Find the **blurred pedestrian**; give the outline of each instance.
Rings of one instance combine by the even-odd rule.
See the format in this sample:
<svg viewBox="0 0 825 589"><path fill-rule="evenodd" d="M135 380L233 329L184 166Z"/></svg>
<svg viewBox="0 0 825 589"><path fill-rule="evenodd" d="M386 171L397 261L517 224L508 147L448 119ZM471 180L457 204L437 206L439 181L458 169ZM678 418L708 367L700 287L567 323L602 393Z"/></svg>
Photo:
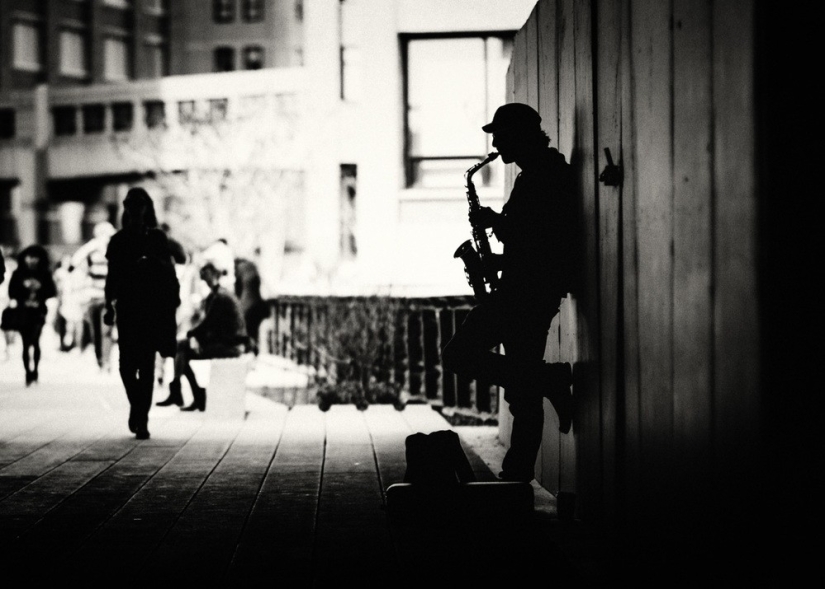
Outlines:
<svg viewBox="0 0 825 589"><path fill-rule="evenodd" d="M189 262L189 257L183 245L171 235L171 228L169 224L162 221L159 225L160 230L166 235L174 269L180 286L186 267ZM166 370L167 360L164 356L158 353L155 359L155 377L158 385L162 386L164 382ZM180 304L177 309L176 314L176 322L177 330L180 331L184 305ZM181 296L181 303L183 300L183 291L179 287L179 292Z"/></svg>
<svg viewBox="0 0 825 589"><path fill-rule="evenodd" d="M12 330L2 329L2 336L3 354L3 361L8 361L10 358L10 350L15 338L16 332ZM5 309L9 304L10 300L8 296L8 292L9 280L0 281L0 309ZM7 254L3 254L6 258L4 261L4 277L9 278L16 267L16 261L14 257ZM0 253L4 249L0 247Z"/></svg>
<svg viewBox="0 0 825 589"><path fill-rule="evenodd" d="M206 390L199 385L189 362L194 359L228 358L241 356L247 350L248 340L242 314L236 297L220 285L221 272L211 263L206 263L200 270L201 279L209 286L210 293L205 302L203 320L186 333L187 338L178 342L175 358L175 374L169 386L170 395L166 400L156 403L160 406L182 405L181 378L185 376L189 382L193 397L192 405L180 408L184 411L205 411L206 403Z"/></svg>
<svg viewBox="0 0 825 589"><path fill-rule="evenodd" d="M75 348L81 349L85 343L85 331L83 299L85 277L79 272L69 272L68 268L71 264L71 256L67 255L59 261L55 269L54 276L58 291L55 318L55 330L60 338L60 351L69 351Z"/></svg>
<svg viewBox="0 0 825 589"><path fill-rule="evenodd" d="M106 309L103 320L109 325L117 324L121 378L130 404L129 429L140 439L149 439L148 420L154 384L155 355L159 351L165 358L174 355L176 339L175 311L179 303L179 287L165 233L159 229L152 199L144 188L134 187L127 192L123 205L122 228L111 238L106 255L109 265L105 289Z"/></svg>
<svg viewBox="0 0 825 589"><path fill-rule="evenodd" d="M57 292L51 271L48 253L42 246L34 244L25 248L17 255L17 267L12 274L9 283L9 299L14 302L18 314L17 329L21 335L22 345L22 356L26 377L26 386L38 381L39 375L39 365L41 357L40 340L47 313L46 301L56 296Z"/></svg>
<svg viewBox="0 0 825 589"><path fill-rule="evenodd" d="M253 261L243 258L237 258L235 266L235 293L238 299L245 323L250 342L251 351L257 356L259 349L259 337L260 325L269 314L270 309L261 295L261 278L257 266Z"/></svg>
<svg viewBox="0 0 825 589"><path fill-rule="evenodd" d="M210 263L220 272L220 283L222 287L233 293L235 286L235 260L234 253L226 238L219 238L205 249L201 253L202 260L203 264Z"/></svg>
<svg viewBox="0 0 825 589"><path fill-rule="evenodd" d="M188 260L188 256L185 249L182 244L171 235L171 228L169 224L165 222L160 224L160 228L165 234L167 238L171 255L175 264L180 265L186 264Z"/></svg>
<svg viewBox="0 0 825 589"><path fill-rule="evenodd" d="M72 255L68 269L69 273L80 272L84 284L82 301L84 322L89 327L97 363L100 369L108 372L110 368L110 360L112 345L112 327L104 324L102 318L105 307L105 287L108 265L106 253L110 239L116 231L111 223L105 221L95 224L93 231L93 238L84 244Z"/></svg>

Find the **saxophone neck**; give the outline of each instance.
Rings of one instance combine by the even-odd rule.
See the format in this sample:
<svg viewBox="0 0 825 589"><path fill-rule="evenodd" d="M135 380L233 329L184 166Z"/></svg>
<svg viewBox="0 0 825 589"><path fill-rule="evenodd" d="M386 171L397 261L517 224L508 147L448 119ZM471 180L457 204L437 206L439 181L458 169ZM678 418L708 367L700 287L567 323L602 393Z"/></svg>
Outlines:
<svg viewBox="0 0 825 589"><path fill-rule="evenodd" d="M469 168L465 173L465 182L468 187L472 185L472 176L480 169L486 165L493 161L499 156L499 152L491 152L481 161Z"/></svg>

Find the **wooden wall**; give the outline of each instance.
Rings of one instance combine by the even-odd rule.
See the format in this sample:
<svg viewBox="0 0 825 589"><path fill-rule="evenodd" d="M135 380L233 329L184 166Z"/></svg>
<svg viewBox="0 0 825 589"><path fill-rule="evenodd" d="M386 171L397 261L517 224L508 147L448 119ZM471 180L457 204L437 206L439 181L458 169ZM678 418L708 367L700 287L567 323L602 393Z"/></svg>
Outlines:
<svg viewBox="0 0 825 589"><path fill-rule="evenodd" d="M763 392L760 388L759 242L754 65L756 20L754 2L712 0L540 0L517 36L507 81L510 101L528 103L541 113L543 129L576 170L581 196L581 281L565 300L550 330L545 360L574 362L576 410L572 434L561 436L549 402L538 479L550 492L575 491L578 517L598 528L606 539L621 540L617 555L622 562L657 562L676 545L683 549L699 538L733 538L756 503L747 493L759 484ZM607 186L597 178L606 165L605 147L624 172L621 186ZM506 422L501 429L503 442L509 430Z"/></svg>

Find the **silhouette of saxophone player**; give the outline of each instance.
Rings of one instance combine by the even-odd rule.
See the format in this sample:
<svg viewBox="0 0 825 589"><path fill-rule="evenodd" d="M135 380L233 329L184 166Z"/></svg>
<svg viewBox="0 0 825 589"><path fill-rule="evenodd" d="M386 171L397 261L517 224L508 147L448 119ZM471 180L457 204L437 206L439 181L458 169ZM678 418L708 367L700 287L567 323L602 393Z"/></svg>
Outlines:
<svg viewBox="0 0 825 589"><path fill-rule="evenodd" d="M573 251L576 205L572 171L564 156L549 146L549 138L540 126L541 116L527 104L509 103L498 108L492 121L481 129L493 135L492 144L505 164L516 162L520 169L509 198L499 214L485 206L470 211L470 224L477 229L490 228L503 246L502 254L488 256L496 271L501 272L496 288L477 303L442 351L442 363L445 369L468 378L486 380L504 388L504 395L513 418L510 446L503 460L499 479L509 481L531 481L541 440L544 419L543 398L548 398L557 413L562 434L570 431L572 416L572 370L569 363L545 363L543 359L550 323L570 289L573 272ZM506 353L498 354L492 350L502 344Z"/></svg>

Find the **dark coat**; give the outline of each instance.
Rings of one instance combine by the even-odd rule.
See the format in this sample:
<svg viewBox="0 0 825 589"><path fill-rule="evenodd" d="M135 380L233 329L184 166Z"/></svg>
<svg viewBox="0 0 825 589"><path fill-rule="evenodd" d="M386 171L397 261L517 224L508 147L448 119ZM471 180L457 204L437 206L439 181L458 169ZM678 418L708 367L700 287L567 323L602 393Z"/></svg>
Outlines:
<svg viewBox="0 0 825 589"><path fill-rule="evenodd" d="M57 296L57 289L49 266L48 255L44 248L35 245L23 249L18 256L18 265L10 278L8 292L10 300L15 300L19 308L25 309L23 322L25 327L44 324L47 311L46 300ZM33 268L29 268L24 261L30 254L39 258L39 263Z"/></svg>
<svg viewBox="0 0 825 589"><path fill-rule="evenodd" d="M548 147L543 165L535 169L522 171L516 178L510 197L503 207L501 216L493 227L495 235L503 244L502 272L499 289L502 296L512 304L519 303L545 305L547 300L565 296L574 287L576 239L576 202L571 167L556 149Z"/></svg>
<svg viewBox="0 0 825 589"><path fill-rule="evenodd" d="M195 337L204 348L221 347L231 348L235 346L245 345L248 341L244 319L238 302L235 296L221 286L210 293L206 299L204 307L204 315L202 321L188 332L188 337Z"/></svg>
<svg viewBox="0 0 825 589"><path fill-rule="evenodd" d="M140 232L129 228L118 231L111 239L106 254L109 266L105 290L107 303L115 302L119 338L131 344L150 347L165 357L174 357L176 348L177 326L175 311L180 303L180 290L166 236L161 230L150 228Z"/></svg>

